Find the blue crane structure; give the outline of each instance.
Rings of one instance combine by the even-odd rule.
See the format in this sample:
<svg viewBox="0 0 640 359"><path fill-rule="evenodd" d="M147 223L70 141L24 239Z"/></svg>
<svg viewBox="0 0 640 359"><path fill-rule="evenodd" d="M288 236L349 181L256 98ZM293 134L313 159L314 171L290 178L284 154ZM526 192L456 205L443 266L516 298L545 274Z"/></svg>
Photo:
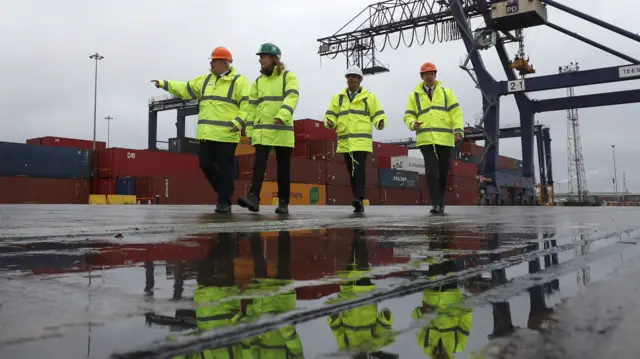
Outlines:
<svg viewBox="0 0 640 359"><path fill-rule="evenodd" d="M640 42L640 36L552 0L390 0L370 5L335 34L328 37L320 38L319 55L333 58L342 53L347 55L347 66L356 65L361 67L366 76L389 71L375 57L377 51L383 51L387 44L395 50L403 39L407 47L415 43L417 31L424 29L425 35L421 45L428 39L431 43L462 39L469 54L461 67L469 73L482 93L483 113L479 126L484 132L487 151L482 168L483 175L491 180L486 187L485 198L488 202L498 201L501 197L500 184L496 174L499 150L499 112L501 96L514 95L520 116L521 140L523 162L522 176L533 178L535 174L533 165L534 121L535 113L640 102L640 90L632 90L539 100L531 100L526 93L531 92L640 79L640 62L635 59L551 22L547 18L547 6L553 7L626 37ZM508 31L544 25L627 61L633 65L619 66L526 78L519 78L510 63L504 44L519 40ZM507 81L496 81L485 67L480 52L494 46L502 63ZM470 19L482 16L486 27L471 31ZM367 14L368 18L361 22L354 31L341 31ZM391 44L389 34L399 33L397 45ZM375 42L375 38L384 37L384 45L379 49ZM404 38L405 31L413 31L409 42ZM430 28L436 31L433 37L428 36ZM535 193L532 187L528 195L533 197ZM467 67L470 61L473 68Z"/></svg>

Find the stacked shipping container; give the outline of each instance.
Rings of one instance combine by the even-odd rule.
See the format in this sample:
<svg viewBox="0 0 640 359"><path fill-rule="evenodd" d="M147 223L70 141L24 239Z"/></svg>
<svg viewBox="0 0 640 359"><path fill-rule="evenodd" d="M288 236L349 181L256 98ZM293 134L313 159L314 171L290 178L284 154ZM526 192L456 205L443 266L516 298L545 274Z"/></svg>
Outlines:
<svg viewBox="0 0 640 359"><path fill-rule="evenodd" d="M41 203L45 204L56 203L78 204L87 203L89 195L89 181L91 174L91 158L89 150L48 145L26 144L0 142L0 196L0 203Z"/></svg>
<svg viewBox="0 0 640 359"><path fill-rule="evenodd" d="M4 203L40 202L45 203L66 202L60 197L51 196L38 200L39 192L30 188L54 186L62 197L74 187L77 196L65 201L69 203L87 203L90 177L91 194L105 194L137 195L141 203L180 204L217 204L217 196L200 170L198 156L199 144L193 139L170 139L170 152L116 148L106 149L103 142L96 142L98 150L91 156L89 150L80 148L92 148L93 143L88 141L50 137L27 140L35 145L1 144L0 151L8 160L0 164L0 179L10 191L4 191ZM343 154L336 153L337 139L335 131L326 129L321 121L305 119L295 121L296 141L291 166L292 195L289 202L293 205L325 204L350 205L352 198L350 178ZM423 159L409 157L407 147L375 142L372 154L367 157L365 196L371 205L413 205L430 203ZM445 200L447 204L472 205L476 203L478 184L476 179L477 165L485 149L472 143L462 143L458 159L451 160L451 170ZM244 136L236 151L235 186L234 200L248 193L255 159L255 150ZM270 157L261 196L264 204L271 204L277 197L277 166L274 155ZM523 187L531 185L518 179L520 161L501 156L500 165L504 182ZM84 182L51 181L39 184L34 178L42 178ZM29 176L31 180L14 179L17 176ZM66 145L73 145L79 148L60 148ZM21 197L16 194L30 192Z"/></svg>

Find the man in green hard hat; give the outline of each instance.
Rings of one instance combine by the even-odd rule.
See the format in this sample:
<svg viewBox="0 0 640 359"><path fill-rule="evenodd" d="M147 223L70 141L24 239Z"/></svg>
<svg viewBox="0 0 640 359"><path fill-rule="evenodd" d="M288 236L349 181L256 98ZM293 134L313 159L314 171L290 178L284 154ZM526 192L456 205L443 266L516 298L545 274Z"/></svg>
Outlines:
<svg viewBox="0 0 640 359"><path fill-rule="evenodd" d="M298 80L294 73L285 69L285 65L280 61L281 51L277 46L271 43L266 43L261 45L257 53L261 67L261 74L252 85L250 95L246 136L252 139L252 144L256 150L250 191L246 197L241 197L237 204L254 212L259 212L260 195L265 174L269 155L272 148L275 152L277 162L278 206L275 213L282 214L288 214L288 207L290 196L290 167L292 154L295 143L293 115L297 105L299 96L299 89Z"/></svg>

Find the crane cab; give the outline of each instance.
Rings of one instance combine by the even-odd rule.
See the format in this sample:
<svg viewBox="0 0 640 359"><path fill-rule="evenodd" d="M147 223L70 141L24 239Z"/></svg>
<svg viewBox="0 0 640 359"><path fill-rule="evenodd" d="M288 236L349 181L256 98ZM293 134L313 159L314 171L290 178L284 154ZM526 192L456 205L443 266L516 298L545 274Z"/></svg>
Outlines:
<svg viewBox="0 0 640 359"><path fill-rule="evenodd" d="M547 21L547 13L546 6L539 0L508 0L491 4L491 17L493 21L492 27L496 30L504 31L508 31L527 28L545 24Z"/></svg>

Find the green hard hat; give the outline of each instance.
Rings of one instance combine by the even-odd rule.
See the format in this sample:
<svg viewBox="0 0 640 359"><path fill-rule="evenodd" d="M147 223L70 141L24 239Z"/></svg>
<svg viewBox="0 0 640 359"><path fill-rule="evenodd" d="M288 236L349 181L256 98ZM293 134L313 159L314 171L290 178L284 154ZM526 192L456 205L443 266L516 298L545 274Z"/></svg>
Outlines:
<svg viewBox="0 0 640 359"><path fill-rule="evenodd" d="M259 51L255 54L258 55L264 54L273 55L279 57L281 56L281 51L277 45L270 43L265 43L260 46Z"/></svg>

